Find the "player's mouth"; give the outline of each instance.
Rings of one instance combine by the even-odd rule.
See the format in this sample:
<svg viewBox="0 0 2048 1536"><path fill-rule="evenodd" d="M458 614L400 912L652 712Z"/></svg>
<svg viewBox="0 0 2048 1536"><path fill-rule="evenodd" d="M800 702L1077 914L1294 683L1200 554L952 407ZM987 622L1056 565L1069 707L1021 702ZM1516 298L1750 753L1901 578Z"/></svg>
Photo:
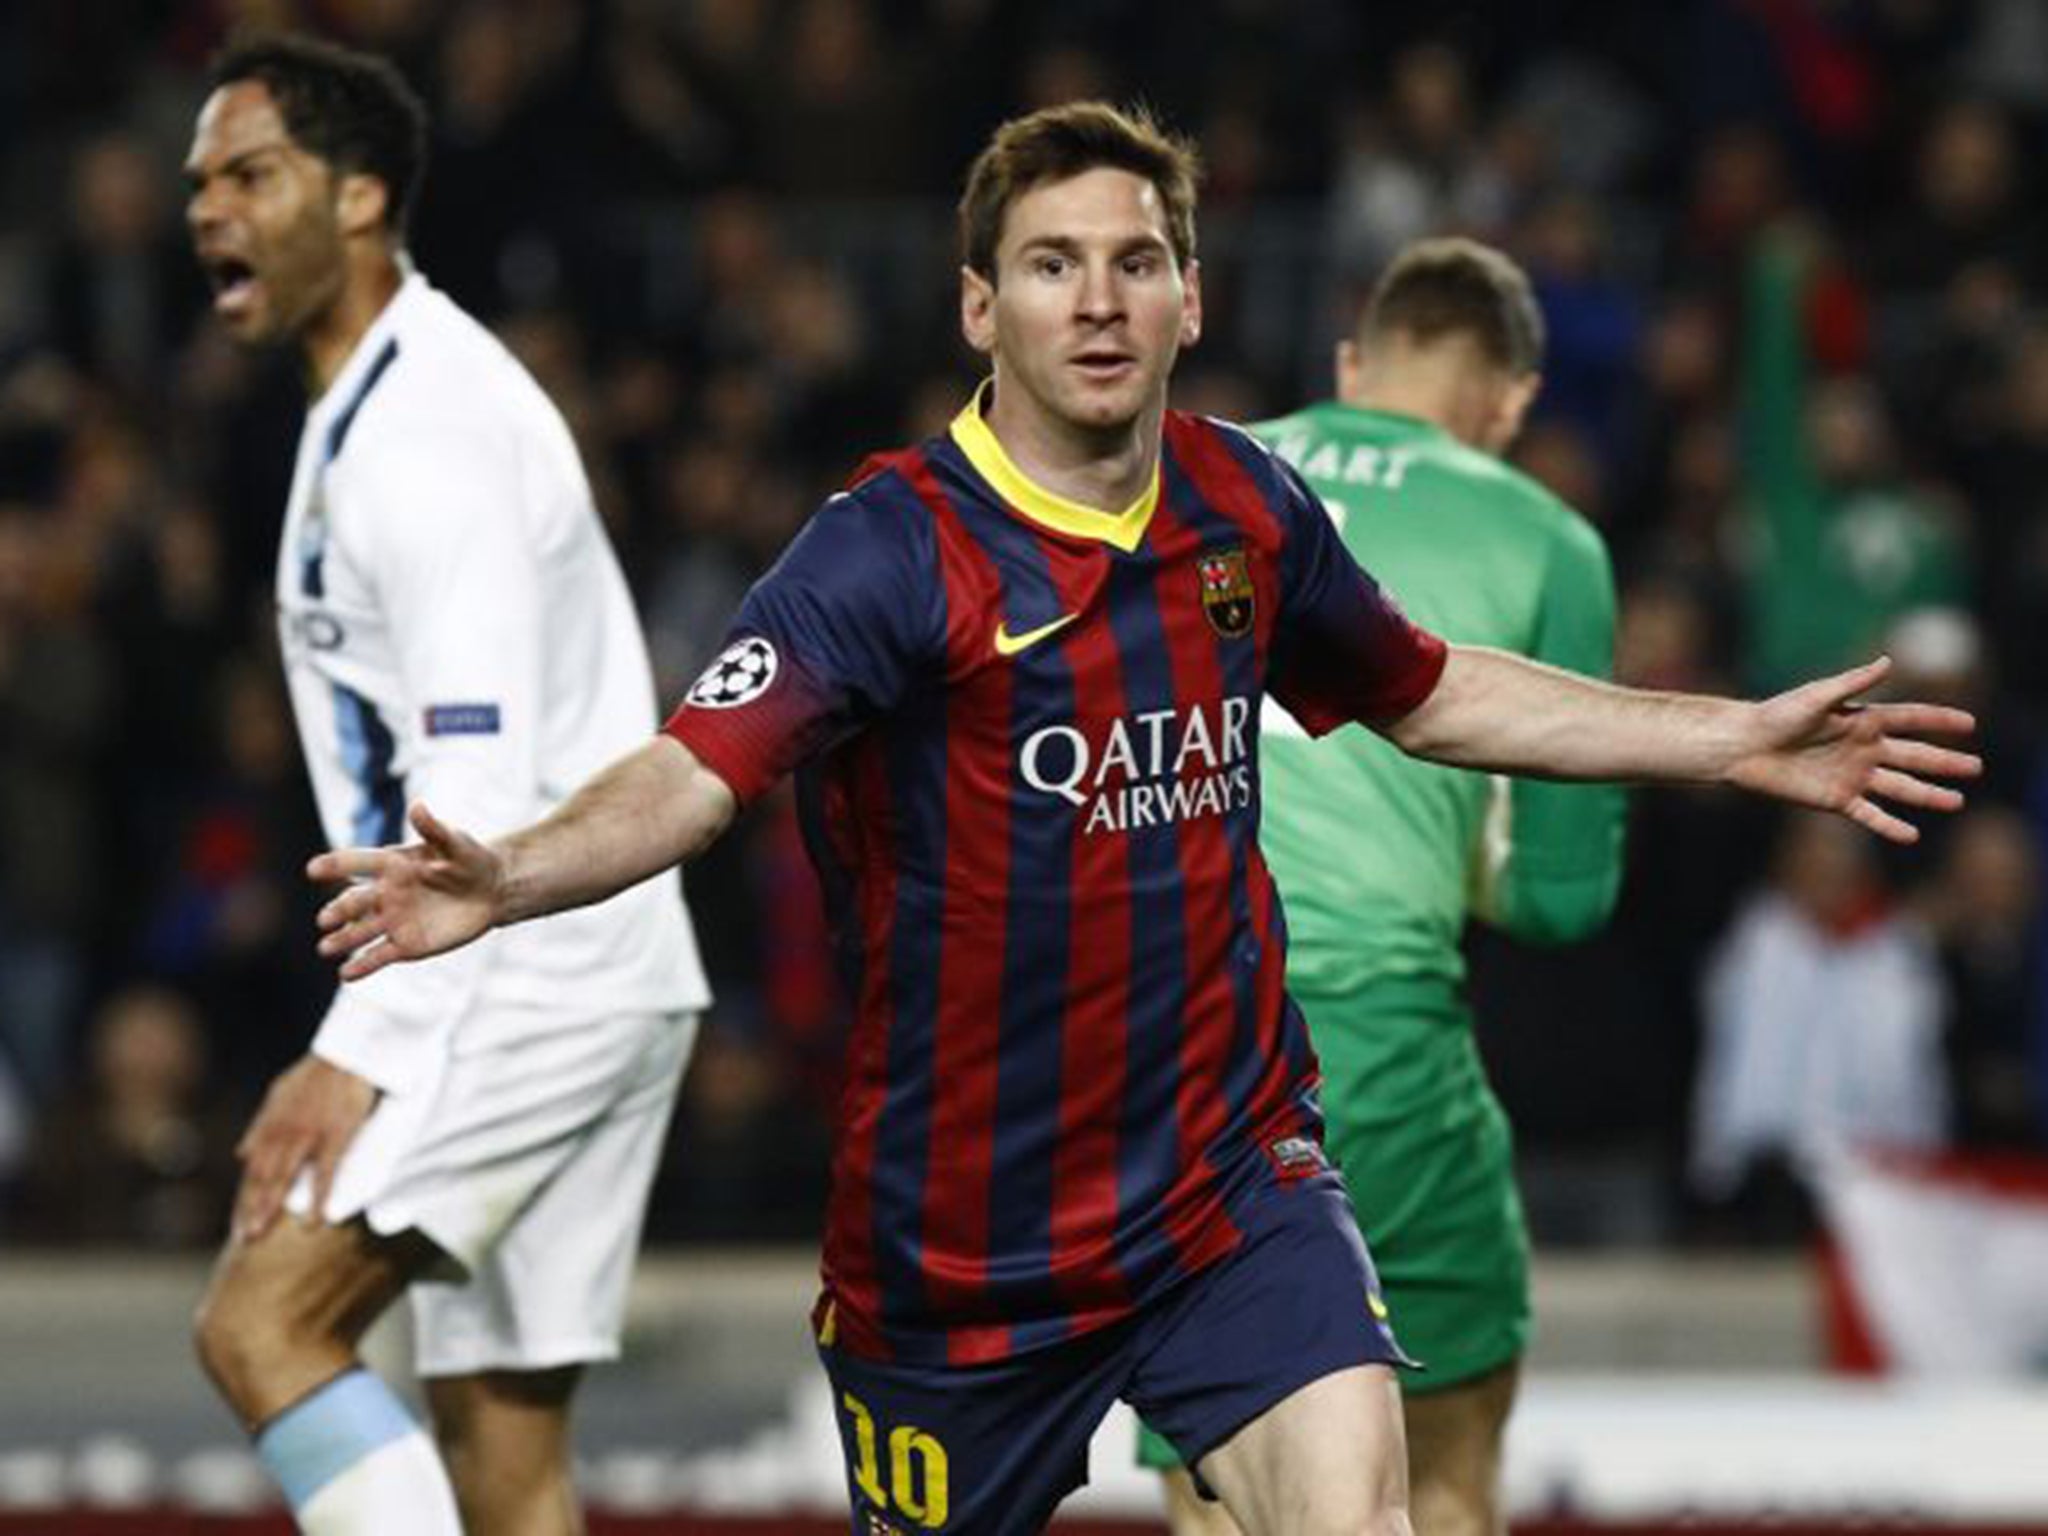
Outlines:
<svg viewBox="0 0 2048 1536"><path fill-rule="evenodd" d="M1107 348L1092 348L1076 354L1069 360L1072 366L1092 383L1104 384L1117 382L1136 370L1139 362L1134 354L1122 350Z"/></svg>
<svg viewBox="0 0 2048 1536"><path fill-rule="evenodd" d="M213 305L215 313L226 319L244 319L253 309L260 295L261 285L254 266L238 257L224 256L205 258L203 264L207 279L213 291Z"/></svg>

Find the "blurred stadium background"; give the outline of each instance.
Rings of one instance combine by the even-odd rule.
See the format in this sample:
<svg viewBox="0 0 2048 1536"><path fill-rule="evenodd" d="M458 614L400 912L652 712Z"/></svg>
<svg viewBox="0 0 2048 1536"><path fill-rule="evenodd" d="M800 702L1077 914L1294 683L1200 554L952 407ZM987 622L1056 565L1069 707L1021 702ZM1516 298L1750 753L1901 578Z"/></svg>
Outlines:
<svg viewBox="0 0 2048 1536"><path fill-rule="evenodd" d="M395 55L433 104L437 133L414 250L433 279L500 327L575 424L672 698L695 672L747 582L864 451L943 422L974 377L955 335L949 198L968 157L1003 115L1077 94L1145 98L1202 142L1211 170L1201 228L1211 332L1182 366L1177 404L1250 419L1326 391L1329 346L1382 261L1409 236L1456 228L1500 241L1531 268L1552 329L1547 389L1519 460L1605 530L1623 587L1618 672L1631 683L1753 691L1888 646L1909 688L1979 709L1991 771L1970 812L1904 855L1723 797L1639 793L1622 912L1606 937L1562 955L1473 941L1488 1063L1516 1121L1539 1258L1540 1337L1511 1447L1512 1508L1523 1530L2048 1526L2048 1030L2040 881L2048 807L2039 738L2048 685L2048 12L2041 0L1439 0L13 0L0 16L0 1533L284 1530L231 1425L189 1366L184 1328L231 1190L233 1138L267 1076L299 1050L325 996L297 867L316 836L274 660L267 578L302 397L288 365L236 357L209 329L181 232L179 167L207 53L238 21L300 24ZM803 1336L841 1018L789 806L773 803L690 878L717 990L654 1206L628 1361L593 1380L582 1438L600 1532L843 1529L826 1402ZM1072 1529L1143 1528L1155 1504L1111 1423Z"/></svg>

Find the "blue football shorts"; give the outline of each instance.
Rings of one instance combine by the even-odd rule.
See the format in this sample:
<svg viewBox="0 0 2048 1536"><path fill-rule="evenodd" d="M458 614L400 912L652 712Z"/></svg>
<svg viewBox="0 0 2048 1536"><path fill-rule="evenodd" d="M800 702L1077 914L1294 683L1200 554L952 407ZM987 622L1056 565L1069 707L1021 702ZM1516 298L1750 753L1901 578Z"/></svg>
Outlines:
<svg viewBox="0 0 2048 1536"><path fill-rule="evenodd" d="M1325 1171L1307 1179L1272 1183L1234 1215L1246 1236L1236 1251L1117 1323L1004 1361L962 1367L879 1363L821 1344L847 1464L855 1536L904 1536L940 1531L1008 1536L1042 1531L1062 1498L1086 1483L1089 1439L1116 1400L1122 1398L1176 1445L1191 1466L1246 1424L1301 1388L1333 1372L1364 1364L1409 1365L1386 1322L1373 1269L1338 1175Z"/></svg>

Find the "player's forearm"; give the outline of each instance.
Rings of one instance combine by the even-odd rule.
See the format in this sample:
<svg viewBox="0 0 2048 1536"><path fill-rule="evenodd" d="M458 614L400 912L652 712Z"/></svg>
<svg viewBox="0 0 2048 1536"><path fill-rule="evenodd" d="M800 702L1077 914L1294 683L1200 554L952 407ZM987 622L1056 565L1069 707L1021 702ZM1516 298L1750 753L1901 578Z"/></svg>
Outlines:
<svg viewBox="0 0 2048 1536"><path fill-rule="evenodd" d="M494 924L502 925L600 901L695 856L717 838L735 814L736 800L725 783L671 737L660 736L595 775L545 820L496 842L504 870L495 905Z"/></svg>
<svg viewBox="0 0 2048 1536"><path fill-rule="evenodd" d="M1753 749L1753 706L1741 701L1629 689L1588 679L1496 650L1453 645L1438 687L1424 703L1385 732L1409 754L1457 766L1556 779L1717 783L1726 781L1744 755Z"/></svg>

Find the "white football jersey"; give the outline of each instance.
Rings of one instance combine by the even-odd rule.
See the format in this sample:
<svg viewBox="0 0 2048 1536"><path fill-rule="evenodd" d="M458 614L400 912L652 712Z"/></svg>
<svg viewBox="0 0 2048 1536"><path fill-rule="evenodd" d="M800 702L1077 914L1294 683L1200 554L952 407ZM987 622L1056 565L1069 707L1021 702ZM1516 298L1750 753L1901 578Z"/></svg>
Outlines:
<svg viewBox="0 0 2048 1536"><path fill-rule="evenodd" d="M372 325L305 421L281 543L277 587L284 665L326 838L336 846L412 841L405 807L422 799L449 823L486 838L542 818L593 772L650 739L657 725L652 674L627 588L599 519L568 426L529 374L488 331L414 273ZM457 953L389 969L340 989L314 1043L317 1053L391 1091L403 1091L444 1055L551 1032L614 1010L701 1009L709 998L676 878L665 875L599 905L496 931Z"/></svg>

